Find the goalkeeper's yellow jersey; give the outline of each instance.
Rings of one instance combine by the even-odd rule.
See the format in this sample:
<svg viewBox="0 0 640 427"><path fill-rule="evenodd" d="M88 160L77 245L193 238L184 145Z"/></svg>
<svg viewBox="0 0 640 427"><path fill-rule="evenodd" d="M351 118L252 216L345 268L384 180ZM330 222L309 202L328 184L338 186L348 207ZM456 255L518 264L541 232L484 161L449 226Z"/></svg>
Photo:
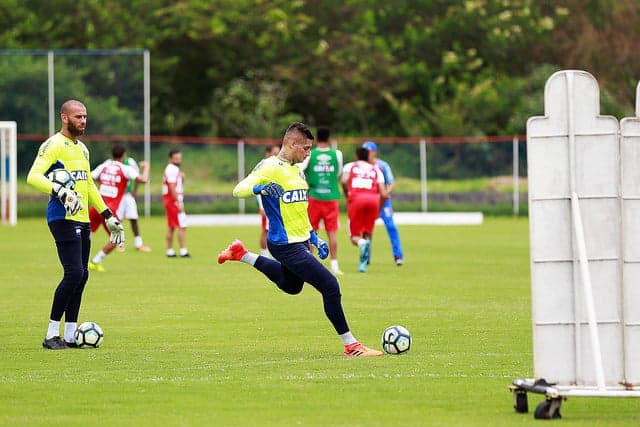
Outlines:
<svg viewBox="0 0 640 427"><path fill-rule="evenodd" d="M269 242L280 245L284 244L302 242L309 240L311 227L307 211L308 201L308 186L303 172L297 165L293 165L276 157L276 155L261 161L246 178L236 185L233 191L233 196L244 198L254 196L253 189L255 185L266 184L273 182L277 183L283 187L284 194L280 197L261 195L264 210L269 222L267 238Z"/></svg>
<svg viewBox="0 0 640 427"><path fill-rule="evenodd" d="M45 141L40 147L37 155L27 177L27 182L40 191L50 195L47 211L47 221L51 222L56 220L65 219L85 223L89 223L88 205L94 206L98 212L104 211L107 207L94 183L91 173L88 148L79 140L73 141L59 132ZM63 205L55 196L51 196L53 184L46 176L52 169L63 168L70 172L76 181L75 191L80 197L82 208L76 215L67 215Z"/></svg>

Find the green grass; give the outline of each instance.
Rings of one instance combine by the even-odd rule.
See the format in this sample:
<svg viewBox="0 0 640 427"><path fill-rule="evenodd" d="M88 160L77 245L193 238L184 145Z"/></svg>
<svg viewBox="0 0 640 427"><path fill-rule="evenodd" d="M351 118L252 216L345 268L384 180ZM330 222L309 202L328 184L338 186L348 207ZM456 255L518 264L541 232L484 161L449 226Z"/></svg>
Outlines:
<svg viewBox="0 0 640 427"><path fill-rule="evenodd" d="M401 269L393 265L388 242L381 229L374 242L372 266L367 274L356 273L356 249L349 245L344 231L340 233L340 262L346 274L341 280L343 302L352 331L364 343L378 348L382 329L391 324L402 324L411 330L415 342L409 354L369 359L348 359L341 356L342 346L322 311L320 295L309 286L298 296L283 295L257 271L241 263L216 265L214 255L234 238L242 238L252 249L257 247L258 227L193 227L186 234L193 259L166 259L163 254L164 222L160 217L141 221L142 233L155 252L144 254L130 250L110 255L105 262L107 273L93 273L86 289L80 321L97 321L105 331L104 345L98 350L44 351L40 346L47 324L52 294L61 274L49 232L42 219L22 219L16 228L0 227L0 291L4 298L0 312L0 425L35 426L159 426L291 426L384 426L388 425L485 426L541 425L531 414L515 414L508 386L512 379L532 376L528 224L526 219L488 218L482 226L400 226L407 262ZM563 426L628 426L640 423L640 399L573 398L562 405ZM101 232L94 240L94 253L107 237ZM529 395L531 411L543 398Z"/></svg>

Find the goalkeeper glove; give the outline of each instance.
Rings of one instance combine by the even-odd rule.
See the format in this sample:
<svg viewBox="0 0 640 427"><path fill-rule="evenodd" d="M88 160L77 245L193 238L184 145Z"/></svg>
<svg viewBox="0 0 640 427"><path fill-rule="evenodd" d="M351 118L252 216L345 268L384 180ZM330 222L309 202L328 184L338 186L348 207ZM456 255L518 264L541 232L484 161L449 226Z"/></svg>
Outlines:
<svg viewBox="0 0 640 427"><path fill-rule="evenodd" d="M326 259L329 254L329 248L328 243L318 237L316 232L312 230L310 233L310 243L317 248L318 252L318 256L322 259Z"/></svg>
<svg viewBox="0 0 640 427"><path fill-rule="evenodd" d="M266 184L261 184L254 186L253 191L254 195L255 194L267 195L275 197L280 197L285 193L281 185L273 182Z"/></svg>
<svg viewBox="0 0 640 427"><path fill-rule="evenodd" d="M119 246L123 244L125 240L125 236L124 229L121 223L117 217L113 216L111 212L107 208L102 214L105 219L105 223L110 233L110 242L114 244Z"/></svg>
<svg viewBox="0 0 640 427"><path fill-rule="evenodd" d="M82 204L80 200L81 195L77 194L74 190L67 188L57 183L53 183L52 194L59 199L63 205L67 214L70 215L74 215L78 213L82 208Z"/></svg>

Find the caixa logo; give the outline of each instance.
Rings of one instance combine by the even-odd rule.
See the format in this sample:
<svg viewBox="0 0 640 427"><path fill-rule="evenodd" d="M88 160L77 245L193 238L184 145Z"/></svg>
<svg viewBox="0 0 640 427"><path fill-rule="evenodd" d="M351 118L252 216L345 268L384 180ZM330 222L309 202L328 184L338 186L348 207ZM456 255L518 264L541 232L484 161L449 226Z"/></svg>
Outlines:
<svg viewBox="0 0 640 427"><path fill-rule="evenodd" d="M295 190L286 191L283 195L281 200L285 203L292 203L304 201L308 200L307 190L303 189L299 189Z"/></svg>
<svg viewBox="0 0 640 427"><path fill-rule="evenodd" d="M87 174L85 170L77 170L75 171L71 171L71 174L76 182L79 181L86 181L87 179Z"/></svg>

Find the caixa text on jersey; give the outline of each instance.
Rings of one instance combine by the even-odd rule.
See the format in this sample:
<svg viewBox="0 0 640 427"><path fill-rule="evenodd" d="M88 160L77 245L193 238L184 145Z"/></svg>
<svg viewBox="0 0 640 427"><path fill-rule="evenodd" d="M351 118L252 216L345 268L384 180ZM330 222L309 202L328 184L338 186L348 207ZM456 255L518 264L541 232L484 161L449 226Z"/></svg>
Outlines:
<svg viewBox="0 0 640 427"><path fill-rule="evenodd" d="M87 179L87 174L85 170L75 170L77 171L72 171L70 172L73 177L75 181L86 181Z"/></svg>
<svg viewBox="0 0 640 427"><path fill-rule="evenodd" d="M307 189L297 189L295 190L290 190L283 193L282 200L285 203L292 203L304 201L308 201Z"/></svg>

